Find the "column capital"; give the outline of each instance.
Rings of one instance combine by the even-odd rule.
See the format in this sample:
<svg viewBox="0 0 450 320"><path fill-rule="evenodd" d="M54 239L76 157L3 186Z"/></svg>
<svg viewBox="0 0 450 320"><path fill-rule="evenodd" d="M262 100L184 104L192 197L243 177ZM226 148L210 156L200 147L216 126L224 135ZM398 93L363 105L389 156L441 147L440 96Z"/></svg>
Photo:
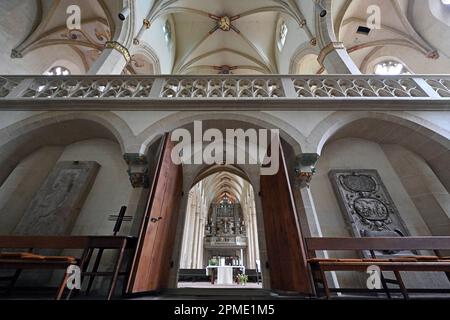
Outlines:
<svg viewBox="0 0 450 320"><path fill-rule="evenodd" d="M295 169L295 179L297 184L301 187L308 187L316 170L315 166L318 160L319 155L315 153L304 153L297 157Z"/></svg>
<svg viewBox="0 0 450 320"><path fill-rule="evenodd" d="M123 155L128 167L127 172L129 176L130 181L133 188L149 188L149 176L147 156L136 153L127 153Z"/></svg>

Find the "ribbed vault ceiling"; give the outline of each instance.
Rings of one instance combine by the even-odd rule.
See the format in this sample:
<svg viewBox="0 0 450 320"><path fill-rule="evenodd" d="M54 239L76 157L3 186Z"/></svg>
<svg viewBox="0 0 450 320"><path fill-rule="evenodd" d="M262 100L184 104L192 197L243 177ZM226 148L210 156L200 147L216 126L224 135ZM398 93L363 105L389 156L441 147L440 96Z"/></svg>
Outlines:
<svg viewBox="0 0 450 320"><path fill-rule="evenodd" d="M313 0L135 0L133 4L133 15L134 30L129 37L137 37L143 28L143 19L148 20L150 28L143 31L142 43L135 43L136 48L130 48L134 58L127 67L128 73L147 74L158 72L181 74L213 74L230 72L234 74L260 74L287 73L286 65L295 60L297 65L289 68L291 72L310 73L321 73L325 71L317 62L318 51L302 53L302 48L312 49L310 43L316 36L316 19ZM442 6L441 1L395 0L331 0L331 14L337 41L342 41L353 59L363 73L370 73L373 62L385 55L407 61L412 72L423 73L438 73L450 68L450 44L441 37L449 31L450 26L433 16L436 6ZM22 17L8 17L0 23L8 40L6 47L0 49L11 53L14 58L19 59L34 52L44 55L49 53L42 48L49 48L57 61L75 54L80 57L81 65L78 69L87 71L101 54L106 41L112 39L121 26L117 18L118 10L128 1L118 0L94 0L90 1L74 0L27 0L28 5L23 5ZM372 31L367 35L356 33L358 27L366 25L368 14L367 9L375 4L381 11L381 29ZM66 27L67 7L74 4L80 6L82 14L82 30L69 32ZM281 20L289 25L286 45L281 52L277 45ZM14 22L34 15L35 19L25 36L21 27L10 27ZM167 20L171 22L172 44L165 46L163 26ZM7 0L0 4L2 11L11 11L16 16L20 11L13 10L15 1ZM149 47L150 56L136 53L138 48ZM16 44L10 45L12 38ZM431 4L435 2L433 11Z"/></svg>
<svg viewBox="0 0 450 320"><path fill-rule="evenodd" d="M217 73L231 71L235 74L277 73L278 69L275 56L277 24L280 14L284 14L299 22L304 21L304 15L296 1L268 0L234 0L220 1L198 0L186 0L160 1L156 0L150 12L149 20L155 19L164 14L172 14L174 19L176 38L176 56L173 68L173 73L195 74L210 73ZM305 32L310 33L309 28L305 26Z"/></svg>
<svg viewBox="0 0 450 320"><path fill-rule="evenodd" d="M196 183L202 183L202 187L204 191L204 194L207 205L214 203L218 203L222 201L224 197L228 198L231 203L240 203L243 195L246 191L252 188L245 175L241 170L236 167L228 165L214 165L203 171L197 178Z"/></svg>

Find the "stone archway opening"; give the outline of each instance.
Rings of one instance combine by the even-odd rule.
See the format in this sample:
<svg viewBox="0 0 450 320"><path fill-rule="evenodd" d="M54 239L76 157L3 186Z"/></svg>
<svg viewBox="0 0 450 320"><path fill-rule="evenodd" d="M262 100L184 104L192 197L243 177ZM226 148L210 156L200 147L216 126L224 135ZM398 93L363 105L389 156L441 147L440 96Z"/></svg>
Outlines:
<svg viewBox="0 0 450 320"><path fill-rule="evenodd" d="M243 171L234 166L222 165L214 165L201 172L195 179L195 185L190 189L186 208L178 277L178 288L263 288L262 280L259 244L261 238L258 234L254 188Z"/></svg>
<svg viewBox="0 0 450 320"><path fill-rule="evenodd" d="M225 139L218 139L225 149L224 161L208 163L214 157L209 149L211 140L196 136L196 120L166 134L163 150L159 157L160 166L155 171L156 177L151 188L146 216L150 222L144 227L139 240L141 244L135 259L137 272L132 275L131 293L158 291L179 288L179 280L186 283L185 271L189 269L197 271L200 282L208 282L212 279L206 276L207 265L224 264L232 269L244 267L248 270L257 270L256 260L260 260L258 276L260 283L257 288L296 294L310 294L311 290L303 242L302 228L291 186L292 146L278 136L278 143L274 143L271 130L254 124L237 120L205 120L200 135L211 129ZM248 136L240 144L238 139L230 141L226 138L227 129L238 130L245 134L249 130L264 130L268 140L263 150L258 145L252 144ZM253 240L247 239L247 246L242 246L237 238L247 236L246 210L253 211L255 217L252 221ZM229 249L211 246L211 242L221 243L222 237L235 241ZM198 219L192 218L189 211L194 204L203 208L193 212L198 212ZM253 208L243 208L246 187L250 199L246 205ZM238 270L231 272L231 283L234 287ZM269 164L262 166L262 162L250 162L256 159L270 159ZM237 156L242 151L246 161L241 165ZM229 158L228 146L234 148L233 159ZM289 159L285 158L281 144L285 145ZM158 273L151 265L153 261L158 261ZM179 147L180 142L184 143L189 151ZM196 162L196 156L200 156L200 163ZM173 151L178 159L174 162ZM186 225L192 230L185 232ZM255 281L256 271L251 279ZM250 254L250 241L253 248ZM205 158L205 149L209 157ZM276 191L272 185L277 185Z"/></svg>

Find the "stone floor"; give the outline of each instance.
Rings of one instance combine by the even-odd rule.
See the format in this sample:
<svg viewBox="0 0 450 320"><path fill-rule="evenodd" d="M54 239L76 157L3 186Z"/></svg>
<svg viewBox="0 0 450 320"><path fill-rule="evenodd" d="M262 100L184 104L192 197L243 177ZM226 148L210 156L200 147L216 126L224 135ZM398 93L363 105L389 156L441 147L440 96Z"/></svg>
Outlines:
<svg viewBox="0 0 450 320"><path fill-rule="evenodd" d="M266 300L281 299L285 298L263 289L257 288L258 289L242 288L231 288L184 288L170 289L159 295L145 295L132 298L138 300L247 300L245 301L254 300ZM297 296L293 297L291 295L290 299L304 299L304 297Z"/></svg>
<svg viewBox="0 0 450 320"><path fill-rule="evenodd" d="M147 294L134 296L120 297L118 296L114 299L151 300L276 300L280 299L297 300L309 300L318 298L296 295L281 295L266 289L255 283L249 283L245 286L231 285L233 286L224 286L212 285L207 282L180 282L177 289L169 289L159 294ZM6 295L0 294L0 300L53 300L55 296L56 288L51 288L36 290L26 290L18 288L10 295ZM383 295L377 296L357 295L347 294L332 297L333 299L340 300L382 300L387 298ZM431 294L415 294L411 293L410 298L416 300L428 299L439 300L450 300L450 294L441 294L437 293ZM97 295L95 293L88 296L82 294L73 296L72 300L105 300L105 294ZM393 294L394 300L403 300L402 294Z"/></svg>
<svg viewBox="0 0 450 320"><path fill-rule="evenodd" d="M235 284L231 285L219 285L215 284L213 285L209 282L179 282L178 284L178 288L198 288L225 289L262 289L262 285L260 282L259 284L255 283L248 283L245 285L239 285Z"/></svg>

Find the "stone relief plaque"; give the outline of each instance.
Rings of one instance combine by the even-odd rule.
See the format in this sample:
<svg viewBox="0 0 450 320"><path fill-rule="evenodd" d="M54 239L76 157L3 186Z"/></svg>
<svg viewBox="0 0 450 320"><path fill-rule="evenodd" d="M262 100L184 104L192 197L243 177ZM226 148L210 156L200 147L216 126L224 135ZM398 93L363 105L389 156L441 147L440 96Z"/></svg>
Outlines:
<svg viewBox="0 0 450 320"><path fill-rule="evenodd" d="M25 235L64 235L70 233L98 172L100 165L95 162L62 161L56 164L41 187L37 192L15 229L14 234Z"/></svg>
<svg viewBox="0 0 450 320"><path fill-rule="evenodd" d="M385 236L389 234L391 236L408 236L409 234L401 217L394 203L380 177L377 170L333 170L328 173L342 211L348 222L351 226L352 232L355 237L370 236Z"/></svg>

